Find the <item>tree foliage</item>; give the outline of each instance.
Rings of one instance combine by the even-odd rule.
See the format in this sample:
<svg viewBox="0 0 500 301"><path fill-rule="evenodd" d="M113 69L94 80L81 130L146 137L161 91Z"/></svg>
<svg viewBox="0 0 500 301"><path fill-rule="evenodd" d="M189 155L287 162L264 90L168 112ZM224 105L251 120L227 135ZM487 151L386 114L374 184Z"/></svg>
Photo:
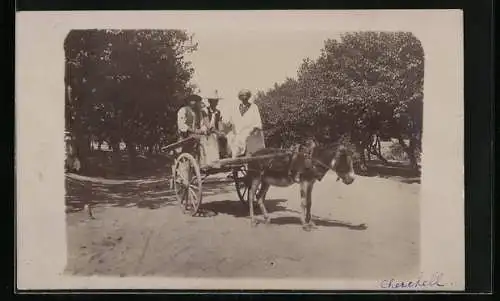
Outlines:
<svg viewBox="0 0 500 301"><path fill-rule="evenodd" d="M66 59L66 86L68 90L66 96L66 126L79 143L78 151L82 154L91 139L106 141L117 150L119 141L124 141L130 151L134 153L136 145L145 145L151 147L171 138L175 133L176 110L181 106L183 97L194 88L189 82L194 71L190 63L184 60L184 55L196 50L197 45L187 32L179 30L73 30L68 35L64 44Z"/></svg>
<svg viewBox="0 0 500 301"><path fill-rule="evenodd" d="M338 40L331 39L326 41L319 57L315 60L305 59L298 70L297 79L288 79L265 93L259 93L257 99L262 111L268 141L272 144L284 144L298 137L314 134L319 140L334 140L346 135L361 153L368 145L372 136L377 135L386 138L398 138L409 153L412 164L416 164L414 153L421 146L423 95L424 54L420 41L410 32L355 32L345 34ZM409 139L409 145L405 145L404 139Z"/></svg>

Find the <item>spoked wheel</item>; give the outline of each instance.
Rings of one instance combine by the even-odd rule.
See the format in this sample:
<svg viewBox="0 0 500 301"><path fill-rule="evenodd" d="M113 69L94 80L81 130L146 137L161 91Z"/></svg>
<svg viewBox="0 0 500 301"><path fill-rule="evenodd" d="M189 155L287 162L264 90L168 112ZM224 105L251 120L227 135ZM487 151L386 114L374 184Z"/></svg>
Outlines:
<svg viewBox="0 0 500 301"><path fill-rule="evenodd" d="M173 179L174 179L174 190L178 201L183 213L193 215L197 213L202 202L202 181L199 164L191 154L187 153L182 153L176 160Z"/></svg>
<svg viewBox="0 0 500 301"><path fill-rule="evenodd" d="M248 204L250 193L249 195L250 189L250 179L247 177L248 171L246 166L242 166L233 170L233 177L238 197L239 197L240 201L244 203L244 204ZM259 194L260 190L260 185L257 190L257 195Z"/></svg>

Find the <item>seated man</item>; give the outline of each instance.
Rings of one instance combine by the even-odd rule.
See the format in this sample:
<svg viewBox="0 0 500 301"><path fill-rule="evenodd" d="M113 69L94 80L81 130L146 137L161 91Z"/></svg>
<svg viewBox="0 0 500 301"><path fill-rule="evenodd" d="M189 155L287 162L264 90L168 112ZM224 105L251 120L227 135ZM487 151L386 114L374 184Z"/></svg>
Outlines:
<svg viewBox="0 0 500 301"><path fill-rule="evenodd" d="M262 123L259 110L256 104L250 102L251 94L249 90L245 89L239 92L238 97L240 101L238 108L230 117L229 122L232 126L232 132L228 136L228 142L229 142L233 158L245 155L248 155L260 149L265 148L264 138L262 130Z"/></svg>
<svg viewBox="0 0 500 301"><path fill-rule="evenodd" d="M202 99L199 95L191 95L185 98L186 105L179 109L177 116L177 123L179 135L180 140L188 138L191 134L202 134L206 133L206 129L205 125L203 121L203 113L201 109L201 105ZM190 153L196 155L194 147L196 146L196 142L195 141L185 144L182 148L181 152L185 152Z"/></svg>

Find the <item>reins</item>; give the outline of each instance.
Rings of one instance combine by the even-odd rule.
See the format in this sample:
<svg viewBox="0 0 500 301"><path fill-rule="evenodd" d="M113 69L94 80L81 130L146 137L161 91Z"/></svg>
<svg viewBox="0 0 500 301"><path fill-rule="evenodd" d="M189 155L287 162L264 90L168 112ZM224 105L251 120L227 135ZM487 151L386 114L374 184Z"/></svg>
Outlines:
<svg viewBox="0 0 500 301"><path fill-rule="evenodd" d="M317 159L315 159L313 158L312 160L317 163L321 166L327 169L335 170L330 166L329 166L326 164L322 162Z"/></svg>
<svg viewBox="0 0 500 301"><path fill-rule="evenodd" d="M276 151L290 155L290 156L294 154L300 154L307 155L307 153L306 152L298 151L292 151L284 149L278 148L266 148L270 150ZM332 167L315 158L311 158L312 161L316 164L328 170L334 170ZM271 165L274 159L270 159L270 160L267 165Z"/></svg>

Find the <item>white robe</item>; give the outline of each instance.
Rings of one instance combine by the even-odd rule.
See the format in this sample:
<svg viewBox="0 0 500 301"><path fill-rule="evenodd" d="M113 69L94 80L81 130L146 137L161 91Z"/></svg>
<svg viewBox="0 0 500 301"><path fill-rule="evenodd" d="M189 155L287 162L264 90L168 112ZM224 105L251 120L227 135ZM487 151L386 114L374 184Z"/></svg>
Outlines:
<svg viewBox="0 0 500 301"><path fill-rule="evenodd" d="M239 102L237 107L236 105L227 122L233 125L232 133L231 131L227 136L229 145L231 149L232 155L233 158L244 155L246 151L246 146L247 140L253 130L256 129L262 130L262 123L260 113L258 108L256 104L252 103L246 112L242 116L239 110Z"/></svg>
<svg viewBox="0 0 500 301"><path fill-rule="evenodd" d="M220 159L219 151L218 138L217 134L211 133L201 137L200 141L201 151L201 164L210 164L215 161ZM207 119L206 122L208 123L207 128L210 132L211 129L217 129L215 123L215 115L212 115L211 120L207 112L204 113Z"/></svg>

